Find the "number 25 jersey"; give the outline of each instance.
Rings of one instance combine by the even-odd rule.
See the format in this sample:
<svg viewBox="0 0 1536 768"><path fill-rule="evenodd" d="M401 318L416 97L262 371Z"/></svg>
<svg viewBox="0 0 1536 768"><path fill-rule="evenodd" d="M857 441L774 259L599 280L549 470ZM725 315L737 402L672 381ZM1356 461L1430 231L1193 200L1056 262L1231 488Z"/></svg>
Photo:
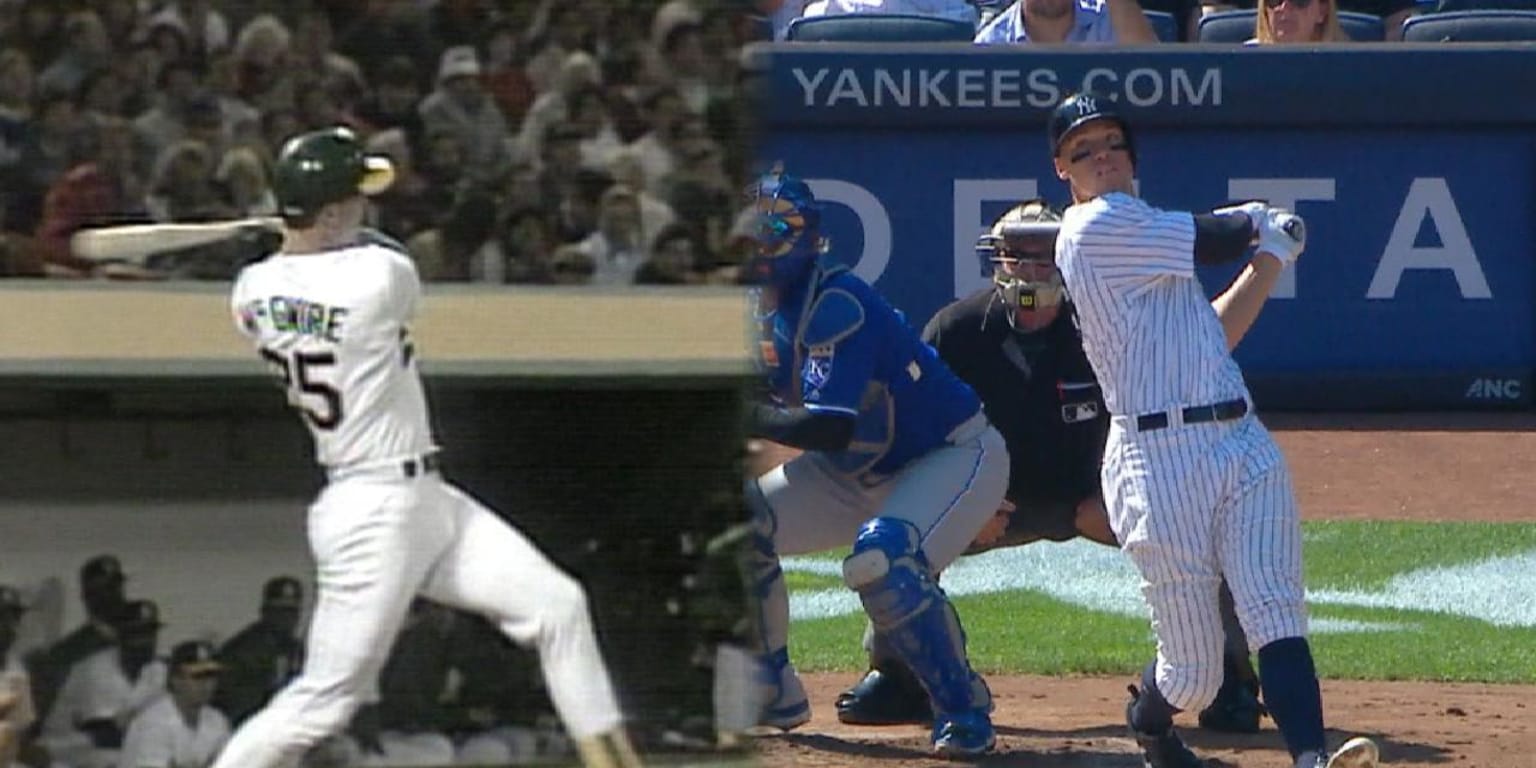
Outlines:
<svg viewBox="0 0 1536 768"><path fill-rule="evenodd" d="M426 402L408 332L420 295L420 280L408 255L378 244L364 244L311 253L274 255L245 267L236 278L231 300L236 325L279 376L290 405L296 409L314 437L318 462L333 468L420 455L434 449Z"/></svg>

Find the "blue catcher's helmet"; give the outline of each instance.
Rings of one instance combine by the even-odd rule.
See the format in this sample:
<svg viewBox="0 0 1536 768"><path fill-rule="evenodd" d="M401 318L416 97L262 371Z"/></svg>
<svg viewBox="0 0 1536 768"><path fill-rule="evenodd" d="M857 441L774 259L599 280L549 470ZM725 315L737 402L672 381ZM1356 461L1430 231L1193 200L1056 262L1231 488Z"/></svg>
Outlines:
<svg viewBox="0 0 1536 768"><path fill-rule="evenodd" d="M747 281L756 284L789 285L807 273L826 248L819 229L822 209L806 182L783 172L782 166L776 166L748 189L756 215L753 237L756 244L755 252L747 265Z"/></svg>

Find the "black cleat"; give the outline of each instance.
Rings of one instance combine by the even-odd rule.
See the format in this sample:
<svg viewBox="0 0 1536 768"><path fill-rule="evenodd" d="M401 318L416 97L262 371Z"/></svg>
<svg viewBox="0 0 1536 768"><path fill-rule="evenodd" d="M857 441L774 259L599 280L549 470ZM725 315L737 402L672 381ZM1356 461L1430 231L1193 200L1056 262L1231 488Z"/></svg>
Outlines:
<svg viewBox="0 0 1536 768"><path fill-rule="evenodd" d="M1152 734L1138 731L1131 721L1132 708L1139 693L1135 687L1131 685L1132 700L1126 706L1126 723L1142 752L1144 768L1208 768L1207 764L1193 753L1171 727L1163 734Z"/></svg>
<svg viewBox="0 0 1536 768"><path fill-rule="evenodd" d="M1223 685L1214 701L1199 713L1198 720L1201 727L1208 730L1231 733L1250 734L1259 732L1261 717L1267 712L1258 699L1256 686L1244 682L1230 685Z"/></svg>
<svg viewBox="0 0 1536 768"><path fill-rule="evenodd" d="M881 664L869 670L856 685L840 694L835 702L839 722L851 725L880 725L931 724L933 717L929 697L918 681L904 665L892 662Z"/></svg>

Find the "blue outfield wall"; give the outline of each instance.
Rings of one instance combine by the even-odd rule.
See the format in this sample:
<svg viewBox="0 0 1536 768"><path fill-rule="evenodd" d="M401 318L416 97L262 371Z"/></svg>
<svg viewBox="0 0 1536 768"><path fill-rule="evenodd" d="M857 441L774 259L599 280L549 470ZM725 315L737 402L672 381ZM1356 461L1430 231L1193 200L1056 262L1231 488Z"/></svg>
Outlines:
<svg viewBox="0 0 1536 768"><path fill-rule="evenodd" d="M1115 98L1136 129L1139 191L1157 206L1201 210L1238 200L1264 199L1296 209L1310 223L1310 248L1280 282L1262 317L1237 351L1259 404L1272 408L1433 408L1530 406L1536 359L1536 98L1536 47L1372 45L1293 51L1180 46L1176 49L1007 51L960 46L844 47L804 44L771 49L762 155L807 178L829 206L826 227L836 254L893 300L918 327L941 305L986 284L973 251L975 238L1010 202L1037 194L1064 204L1068 193L1051 168L1043 126L1049 108L1060 95L1086 81ZM1201 270L1202 280L1213 295L1230 280L1235 268Z"/></svg>

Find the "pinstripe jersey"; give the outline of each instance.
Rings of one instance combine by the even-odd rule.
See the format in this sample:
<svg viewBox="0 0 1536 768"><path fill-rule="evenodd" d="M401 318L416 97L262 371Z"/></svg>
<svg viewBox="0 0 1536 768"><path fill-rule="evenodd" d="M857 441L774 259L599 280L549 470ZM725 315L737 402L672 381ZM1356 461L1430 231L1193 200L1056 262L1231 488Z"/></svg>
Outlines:
<svg viewBox="0 0 1536 768"><path fill-rule="evenodd" d="M1077 311L1086 354L1097 373L1108 410L1115 415L1138 415L1247 397L1247 386L1227 347L1225 332L1193 270L1194 221L1190 213L1159 210L1125 193L1112 193L1067 209L1056 244L1055 258Z"/></svg>

